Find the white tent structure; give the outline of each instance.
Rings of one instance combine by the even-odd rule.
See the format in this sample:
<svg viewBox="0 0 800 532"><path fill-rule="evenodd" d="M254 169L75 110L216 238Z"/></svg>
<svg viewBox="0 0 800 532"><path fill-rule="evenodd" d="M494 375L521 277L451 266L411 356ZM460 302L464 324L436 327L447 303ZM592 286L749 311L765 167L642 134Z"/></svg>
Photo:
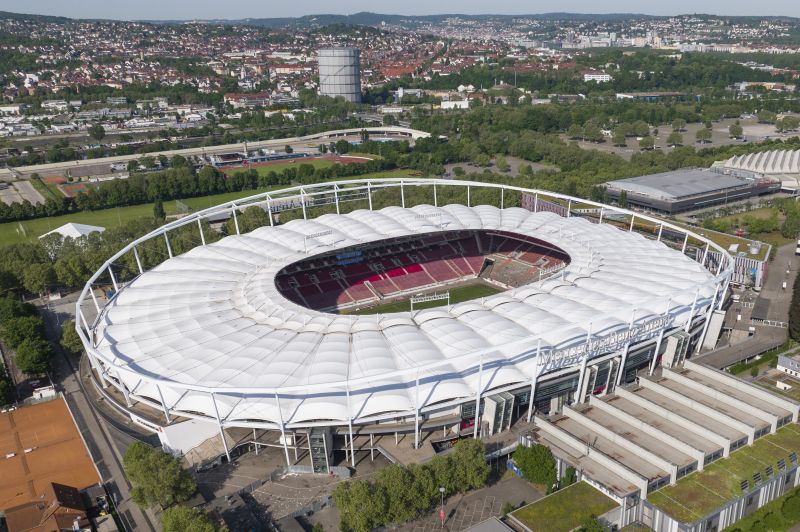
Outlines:
<svg viewBox="0 0 800 532"><path fill-rule="evenodd" d="M421 417L452 416L464 403L479 405L482 397L501 391L536 390L537 380L578 371L577 400L584 394L589 361L615 359L620 368L635 347L655 361L666 334L690 330L696 339L705 335L711 313L721 303L730 275L730 257L722 249L723 263L706 265L709 242L696 235L691 236L707 245L698 262L661 241L663 226L649 238L609 223L594 223L582 217L522 209L454 204L443 206L390 207L301 219L229 237L173 257L169 245L169 224L143 239L166 238L170 258L118 288L117 294L103 307L90 327L78 301L79 330L95 369L108 383L120 389L131 404L134 400L162 410L168 422L175 415L212 421L220 426L301 430L317 426L346 426L410 422L417 435ZM464 229L504 231L543 240L567 252L571 262L559 275L478 300L428 310L362 316L321 313L288 301L277 289L274 278L281 268L320 253L399 236ZM420 180L442 186L495 186L471 182ZM295 205L305 207L311 187L289 190L301 194ZM191 215L198 220L220 214L222 207ZM684 252L690 235L683 229L670 226L670 231L681 231ZM371 194L376 181L354 183ZM334 191L337 211L343 192L338 183ZM111 262L91 280L108 271L117 286ZM234 215L246 202L227 207ZM136 242L121 252L136 252ZM264 195L252 199L265 205Z"/></svg>
<svg viewBox="0 0 800 532"><path fill-rule="evenodd" d="M58 234L65 238L71 238L76 239L95 232L101 232L106 231L104 227L90 225L70 222L59 227L40 236L40 239L52 234Z"/></svg>

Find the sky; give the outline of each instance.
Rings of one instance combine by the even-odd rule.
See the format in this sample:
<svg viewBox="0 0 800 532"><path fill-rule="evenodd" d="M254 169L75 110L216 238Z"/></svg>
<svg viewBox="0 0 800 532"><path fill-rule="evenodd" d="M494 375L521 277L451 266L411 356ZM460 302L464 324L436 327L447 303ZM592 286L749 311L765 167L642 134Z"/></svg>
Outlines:
<svg viewBox="0 0 800 532"><path fill-rule="evenodd" d="M408 0L398 3L369 0L296 0L289 2L278 0L81 0L74 2L58 0L0 0L0 10L16 12L66 16L76 18L101 18L131 20L204 19L231 19L285 17L324 13L348 14L365 11L411 15L438 14L444 9L449 13L479 14L488 12L506 14L529 14L555 11L581 13L642 13L658 15L672 15L698 12L725 15L779 15L800 17L800 0L766 0L759 2L748 0L675 0L667 2L644 2L640 0L608 0L601 2L586 0L561 0L557 3L538 1L510 0L494 0L488 4L485 0L465 0L442 7L440 3L427 0Z"/></svg>

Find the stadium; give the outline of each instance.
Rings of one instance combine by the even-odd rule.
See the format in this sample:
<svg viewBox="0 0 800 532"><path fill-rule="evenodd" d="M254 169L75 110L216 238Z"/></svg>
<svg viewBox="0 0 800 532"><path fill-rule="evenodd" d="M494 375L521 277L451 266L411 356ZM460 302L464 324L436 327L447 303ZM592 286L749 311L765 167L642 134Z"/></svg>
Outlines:
<svg viewBox="0 0 800 532"><path fill-rule="evenodd" d="M699 235L650 216L558 194L503 185L466 181L414 178L346 181L296 187L261 194L188 215L163 226L120 250L91 277L76 305L77 327L99 381L123 395L132 416L145 409L170 423L175 417L212 423L226 448L224 431L241 428L273 431L283 447L301 444L286 436L303 437L315 471L342 435L352 451L354 438L399 433L413 435L413 448L419 447L422 434L436 432L447 438L491 436L543 413L608 392L659 365L675 364L698 350L708 332L712 314L724 301L734 263L726 251ZM269 213L269 225L239 234L242 211L255 205ZM214 242L206 242L202 224L228 217L237 231ZM196 245L182 254L174 254L169 237L194 229ZM161 246L163 256L144 258L143 248ZM112 286L106 299L95 292Z"/></svg>

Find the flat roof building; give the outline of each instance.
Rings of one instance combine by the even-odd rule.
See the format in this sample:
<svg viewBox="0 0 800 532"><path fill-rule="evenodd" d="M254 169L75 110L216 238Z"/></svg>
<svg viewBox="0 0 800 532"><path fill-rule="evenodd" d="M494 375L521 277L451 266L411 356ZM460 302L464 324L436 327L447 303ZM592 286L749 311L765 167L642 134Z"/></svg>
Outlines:
<svg viewBox="0 0 800 532"><path fill-rule="evenodd" d="M706 169L681 169L673 171L647 175L614 181L606 183L609 198L619 201L624 191L628 204L637 207L671 214L744 199L756 196L780 191L780 181L759 176L755 177L743 177Z"/></svg>

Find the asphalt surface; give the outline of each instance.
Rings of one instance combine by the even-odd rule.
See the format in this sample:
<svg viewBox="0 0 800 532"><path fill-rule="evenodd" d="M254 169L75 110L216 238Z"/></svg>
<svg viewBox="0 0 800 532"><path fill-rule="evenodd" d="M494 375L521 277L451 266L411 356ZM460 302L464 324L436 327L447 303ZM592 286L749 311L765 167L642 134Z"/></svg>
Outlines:
<svg viewBox="0 0 800 532"><path fill-rule="evenodd" d="M101 422L79 384L78 370L70 355L62 350L58 344L60 336L60 323L72 317L69 309L73 308L77 293L72 296L52 303L46 307L40 307L46 326L46 332L56 347L57 353L51 361L53 380L58 389L62 392L101 476L103 482L116 502L119 515L128 530L156 531L160 529L160 524L151 510L144 511L131 500L131 487L124 475L122 465L122 455L132 439Z"/></svg>
<svg viewBox="0 0 800 532"><path fill-rule="evenodd" d="M716 349L698 357L698 361L719 369L724 368L782 345L788 337L788 329L749 321L752 309L747 304L733 303L729 309L726 318L726 323L733 323L734 334L744 335L750 326L755 328L755 334L738 342L734 339L721 339ZM768 264L766 280L759 296L769 301L767 319L776 322L787 322L792 293L792 287L800 265L800 258L795 256L795 244L790 244L777 249L774 260ZM741 313L742 319L736 321L736 314ZM782 289L785 281L787 288Z"/></svg>

